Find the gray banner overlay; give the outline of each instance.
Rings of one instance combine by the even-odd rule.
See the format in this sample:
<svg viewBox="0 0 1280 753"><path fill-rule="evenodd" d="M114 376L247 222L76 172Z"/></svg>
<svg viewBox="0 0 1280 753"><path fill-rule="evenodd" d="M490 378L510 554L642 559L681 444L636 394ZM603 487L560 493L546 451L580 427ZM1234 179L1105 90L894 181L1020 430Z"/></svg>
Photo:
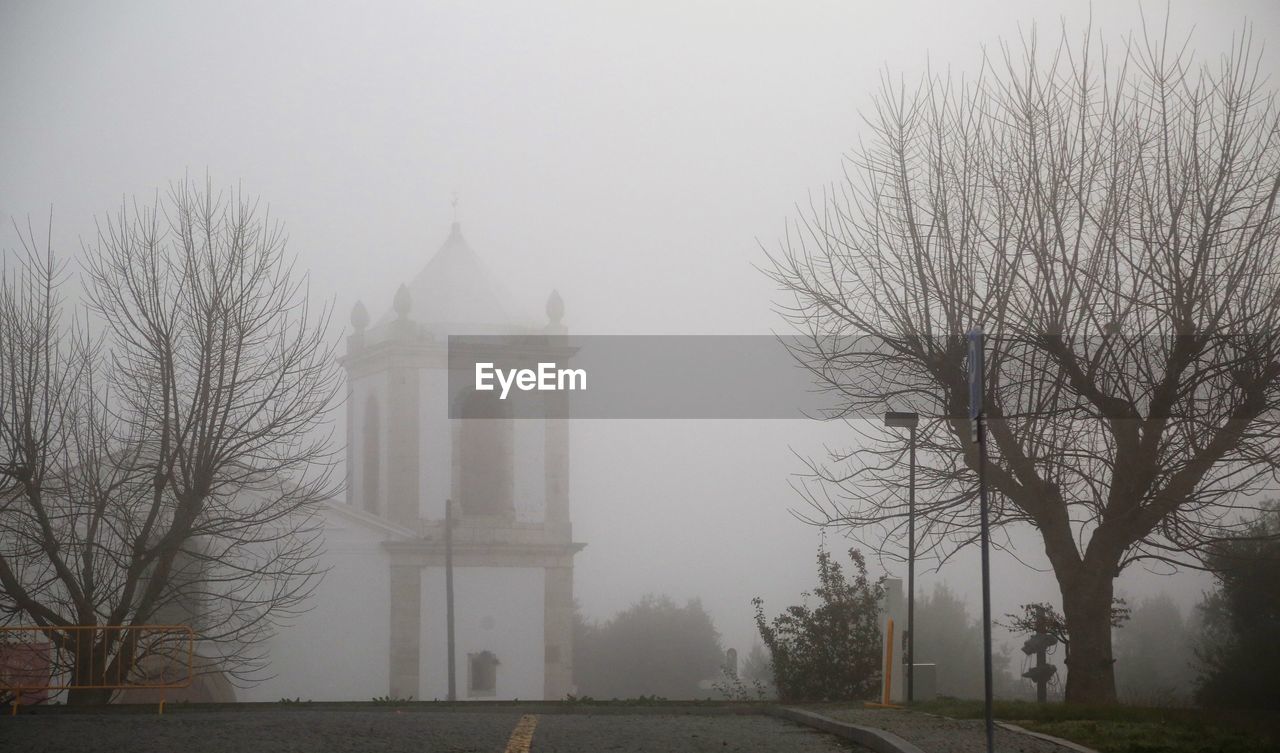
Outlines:
<svg viewBox="0 0 1280 753"><path fill-rule="evenodd" d="M916 351L922 344L906 341L893 343L867 336L818 342L803 336L637 336L548 334L515 336L449 336L448 345L450 418L760 419L877 418L885 410L940 405L939 384L911 358L901 358L900 350ZM988 338L986 356L988 376L999 383L986 385L988 416L993 420L1024 418L1042 411L1045 390L1066 392L1055 399L1056 410L1073 420L1096 420L1102 416L1067 375L1066 364L1137 407L1136 420L1220 411L1231 407L1203 402L1205 397L1228 398L1239 370L1280 347L1276 337L1197 335L1166 338ZM1153 401L1149 380L1121 375L1160 374L1179 353L1187 354L1178 377L1186 394L1173 401ZM965 340L960 336L928 342L926 349L955 369L953 376L965 380ZM952 403L956 419L967 415L967 404ZM803 364L816 364L824 371L821 379ZM1101 362L1109 367L1096 374L1092 370Z"/></svg>
<svg viewBox="0 0 1280 753"><path fill-rule="evenodd" d="M765 336L449 336L449 418L572 418L703 419L736 418L797 419L822 416L833 400L816 389L813 377L793 356L784 337ZM492 389L477 389L477 364L481 365L482 381ZM511 371L528 370L523 382L525 390ZM502 398L503 384L499 369L508 381L506 397Z"/></svg>

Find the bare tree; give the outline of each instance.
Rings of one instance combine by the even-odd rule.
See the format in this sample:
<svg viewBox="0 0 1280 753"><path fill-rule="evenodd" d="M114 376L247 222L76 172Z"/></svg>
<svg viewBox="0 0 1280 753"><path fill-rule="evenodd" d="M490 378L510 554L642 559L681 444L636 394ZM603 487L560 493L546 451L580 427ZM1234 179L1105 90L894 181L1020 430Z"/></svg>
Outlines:
<svg viewBox="0 0 1280 753"><path fill-rule="evenodd" d="M1275 209L1280 183L1280 117L1246 26L1228 55L1203 66L1165 33L1130 36L1117 52L1100 45L1092 34L1042 50L1034 33L987 55L981 74L965 82L928 72L914 88L885 77L868 119L873 137L850 157L844 181L811 204L772 258L771 274L787 294L782 311L804 335L796 354L837 401L833 416L873 418L888 408L921 412L918 522L927 549L942 560L977 538L976 447L970 436L963 332L980 323L989 335L985 401L989 424L993 525L1037 530L1058 583L1072 642L1066 700L1109 703L1115 699L1110 617L1114 577L1139 560L1197 566L1206 546L1236 531L1254 493L1275 486L1280 424L1280 230ZM861 542L896 558L906 527L904 446L877 424L850 424L859 436L852 450L833 449L800 484L817 523L847 526Z"/></svg>
<svg viewBox="0 0 1280 753"><path fill-rule="evenodd" d="M330 308L313 309L305 282L286 255L283 231L248 199L183 182L152 207L127 205L100 226L96 242L85 247L85 315L66 323L58 293L67 278L49 250L39 251L33 231L21 234L26 253L7 275L0 296L0 606L8 620L40 626L190 624L198 635L199 670L224 672L236 680L251 681L267 666L262 644L276 624L301 608L317 582L318 503L332 492L332 460L326 417L341 383L327 331ZM50 630L60 668L97 680L128 676L143 658L115 632L79 633ZM72 690L68 702L105 702L110 690Z"/></svg>

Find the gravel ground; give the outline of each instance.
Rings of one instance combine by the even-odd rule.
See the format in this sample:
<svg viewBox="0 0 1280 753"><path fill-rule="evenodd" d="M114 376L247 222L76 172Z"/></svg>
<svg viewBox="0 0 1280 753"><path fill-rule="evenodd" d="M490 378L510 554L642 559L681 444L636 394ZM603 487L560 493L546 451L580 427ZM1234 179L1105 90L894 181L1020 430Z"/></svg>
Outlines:
<svg viewBox="0 0 1280 753"><path fill-rule="evenodd" d="M914 744L927 753L986 753L985 726L983 720L959 720L902 710L882 709L835 709L822 707L811 709L823 715L862 726L879 728L893 733ZM996 753L1070 753L1068 748L1027 735L1003 729L997 726L994 740Z"/></svg>
<svg viewBox="0 0 1280 753"><path fill-rule="evenodd" d="M162 716L151 714L66 714L34 715L0 718L0 750L26 753L70 751L77 753L440 753L502 753L523 712L517 708L479 712L457 711L440 712L387 709L367 710L279 710L184 712L175 710ZM710 752L847 753L853 748L833 737L771 717L738 715L594 714L539 714L530 753L617 751L624 753Z"/></svg>

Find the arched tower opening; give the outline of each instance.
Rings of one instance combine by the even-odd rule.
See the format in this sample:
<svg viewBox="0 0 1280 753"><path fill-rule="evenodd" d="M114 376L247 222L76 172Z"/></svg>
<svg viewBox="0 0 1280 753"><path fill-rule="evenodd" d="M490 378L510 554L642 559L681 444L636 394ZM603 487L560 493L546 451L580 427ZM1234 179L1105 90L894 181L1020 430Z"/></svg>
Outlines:
<svg viewBox="0 0 1280 753"><path fill-rule="evenodd" d="M514 517L514 426L511 419L486 419L459 419L458 438L458 481L457 496L463 515Z"/></svg>
<svg viewBox="0 0 1280 753"><path fill-rule="evenodd" d="M361 497L366 510L375 514L381 514L382 508L380 495L381 457L381 421L379 404L376 396L370 394L365 401L362 431L362 462Z"/></svg>

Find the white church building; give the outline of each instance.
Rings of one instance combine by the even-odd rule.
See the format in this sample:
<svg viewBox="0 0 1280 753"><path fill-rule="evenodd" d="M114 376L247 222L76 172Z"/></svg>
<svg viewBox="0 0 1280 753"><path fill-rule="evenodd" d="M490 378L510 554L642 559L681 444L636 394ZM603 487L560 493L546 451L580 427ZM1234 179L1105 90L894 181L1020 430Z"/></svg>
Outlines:
<svg viewBox="0 0 1280 753"><path fill-rule="evenodd" d="M452 499L456 690L458 699L560 699L572 691L573 557L584 545L573 542L570 518L568 425L563 419L449 419L447 335L563 334L563 305L557 293L550 294L546 323L521 327L505 314L507 297L455 224L443 245L412 282L400 287L389 310L373 323L361 302L354 307L343 365L347 376L347 499L325 505L325 577L314 596L312 609L278 632L269 645L273 678L237 694L241 700L368 700L375 697L446 699L448 692L444 505Z"/></svg>

